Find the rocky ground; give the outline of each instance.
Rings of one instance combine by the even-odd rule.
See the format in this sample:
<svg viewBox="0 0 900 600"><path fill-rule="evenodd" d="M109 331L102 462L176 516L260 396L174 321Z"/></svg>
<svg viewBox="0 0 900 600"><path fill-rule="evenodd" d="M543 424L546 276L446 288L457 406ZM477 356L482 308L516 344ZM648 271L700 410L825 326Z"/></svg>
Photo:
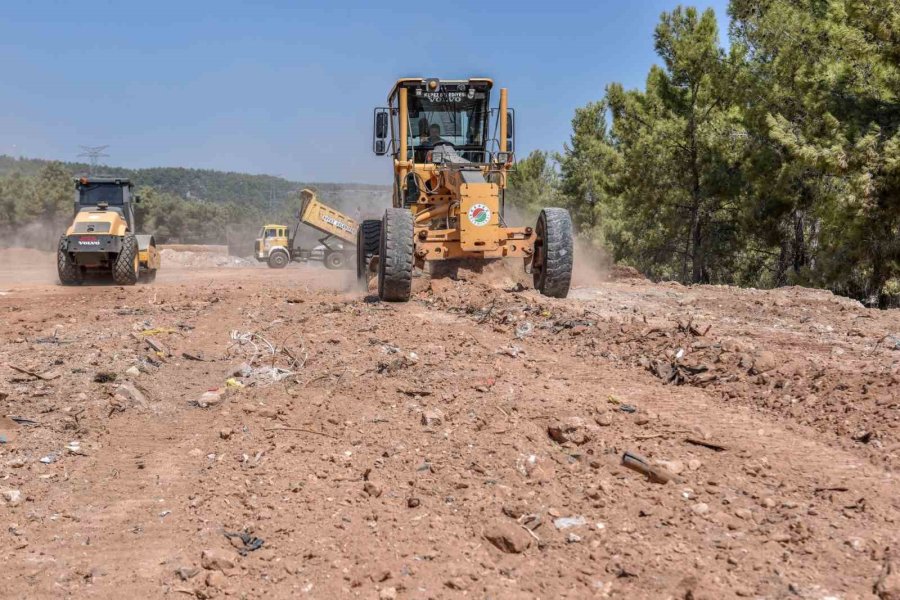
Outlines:
<svg viewBox="0 0 900 600"><path fill-rule="evenodd" d="M179 267L170 263L153 285L60 288L49 269L0 260L0 416L0 585L9 597L388 598L900 598L900 320L896 311L876 311L825 292L795 288L765 291L649 283L624 271L598 285L576 287L567 300L547 300L504 273L416 282L416 297L408 304L383 304L351 285L350 275L298 264L280 272L258 267ZM626 452L642 473L621 465Z"/></svg>

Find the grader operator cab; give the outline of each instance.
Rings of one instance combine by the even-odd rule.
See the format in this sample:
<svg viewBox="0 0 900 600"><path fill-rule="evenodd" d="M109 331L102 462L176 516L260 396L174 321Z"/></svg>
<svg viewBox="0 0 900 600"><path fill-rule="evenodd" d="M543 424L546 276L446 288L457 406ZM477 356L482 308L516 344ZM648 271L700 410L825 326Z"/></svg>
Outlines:
<svg viewBox="0 0 900 600"><path fill-rule="evenodd" d="M389 94L387 107L375 109L373 149L376 155L392 155L394 166L393 207L386 210L383 220L365 220L357 232L357 275L367 286L370 273L377 272L379 298L388 301L405 301L410 298L413 270L435 261L476 260L519 258L532 274L535 288L548 297L565 298L570 286L573 256L573 235L570 214L563 208L543 208L534 227L511 227L505 220L505 193L508 173L514 163L514 113L508 106L507 89L499 90L499 107L490 109L490 95L493 84L490 79L447 80L410 78L399 80Z"/></svg>
<svg viewBox="0 0 900 600"><path fill-rule="evenodd" d="M57 256L59 279L63 285L81 284L89 274L109 275L115 283L121 285L133 285L142 277L149 281L154 280L160 264L160 256L153 235L136 235L136 224L133 204L141 200L133 194L133 185L127 178L93 177L80 177L75 180L74 222L60 239Z"/></svg>

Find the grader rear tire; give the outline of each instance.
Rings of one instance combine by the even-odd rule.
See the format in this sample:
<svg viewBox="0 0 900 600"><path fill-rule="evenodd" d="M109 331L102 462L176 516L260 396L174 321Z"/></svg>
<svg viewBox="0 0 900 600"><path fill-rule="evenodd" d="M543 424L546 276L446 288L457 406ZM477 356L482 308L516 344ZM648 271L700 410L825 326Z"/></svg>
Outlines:
<svg viewBox="0 0 900 600"><path fill-rule="evenodd" d="M82 275L79 267L72 259L71 255L67 252L67 238L63 236L59 240L57 258L58 274L60 282L64 285L75 285L82 282Z"/></svg>
<svg viewBox="0 0 900 600"><path fill-rule="evenodd" d="M534 286L543 295L556 298L565 298L570 288L573 264L573 229L570 214L565 208L545 208L539 215L536 228L535 252L532 266Z"/></svg>
<svg viewBox="0 0 900 600"><path fill-rule="evenodd" d="M412 212L408 209L390 208L385 213L380 241L378 268L378 278L379 298L384 301L399 302L408 301L411 295L413 269L414 265L414 224Z"/></svg>
<svg viewBox="0 0 900 600"><path fill-rule="evenodd" d="M112 265L112 273L113 281L119 285L133 285L137 283L140 274L139 265L139 252L137 239L132 233L124 237L122 243L122 248Z"/></svg>
<svg viewBox="0 0 900 600"><path fill-rule="evenodd" d="M382 229L382 221L375 219L367 219L362 222L357 232L357 280L364 289L368 289L369 270L371 259L378 254Z"/></svg>

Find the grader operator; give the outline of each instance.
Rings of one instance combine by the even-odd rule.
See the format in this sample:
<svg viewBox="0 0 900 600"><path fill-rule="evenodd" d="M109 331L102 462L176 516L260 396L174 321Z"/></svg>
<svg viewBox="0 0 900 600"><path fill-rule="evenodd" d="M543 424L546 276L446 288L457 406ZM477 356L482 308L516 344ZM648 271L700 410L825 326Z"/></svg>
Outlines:
<svg viewBox="0 0 900 600"><path fill-rule="evenodd" d="M508 173L514 164L514 112L508 108L507 89L499 90L499 107L490 109L491 79L450 80L409 78L399 80L388 95L388 107L375 109L373 149L376 155L392 155L394 167L393 207L386 210L382 220L364 220L357 233L357 274L367 286L370 273L377 272L379 298L388 301L407 301L411 295L413 269L435 261L486 260L504 258L522 258L526 270L532 272L535 288L548 297L565 298L570 286L573 257L573 235L570 214L563 208L543 208L534 227L511 227L505 220L505 193Z"/></svg>

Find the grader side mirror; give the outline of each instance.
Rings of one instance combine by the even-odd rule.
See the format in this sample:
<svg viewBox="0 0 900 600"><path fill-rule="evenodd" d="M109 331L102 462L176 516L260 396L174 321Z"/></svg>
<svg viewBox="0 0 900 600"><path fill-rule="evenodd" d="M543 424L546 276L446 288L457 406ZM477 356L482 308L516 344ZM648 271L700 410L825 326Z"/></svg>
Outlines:
<svg viewBox="0 0 900 600"><path fill-rule="evenodd" d="M387 153L388 119L387 109L381 108L375 110L375 123L373 141L373 149L376 155L383 155Z"/></svg>
<svg viewBox="0 0 900 600"><path fill-rule="evenodd" d="M510 153L514 151L515 129L515 119L514 110L510 109L507 113L508 126L507 127L507 149Z"/></svg>

